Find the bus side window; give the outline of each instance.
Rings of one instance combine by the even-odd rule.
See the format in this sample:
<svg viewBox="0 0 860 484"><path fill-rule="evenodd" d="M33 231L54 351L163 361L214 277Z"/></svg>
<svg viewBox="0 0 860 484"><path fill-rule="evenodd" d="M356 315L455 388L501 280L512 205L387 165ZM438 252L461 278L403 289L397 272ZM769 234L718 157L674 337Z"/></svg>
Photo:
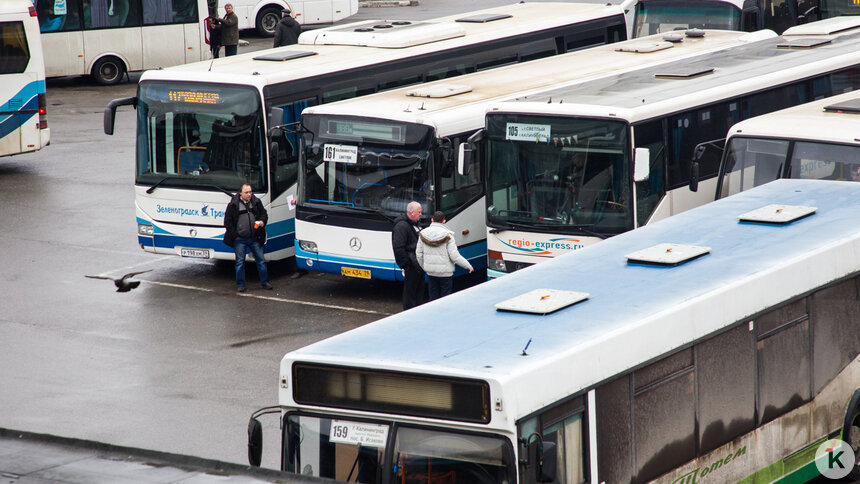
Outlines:
<svg viewBox="0 0 860 484"><path fill-rule="evenodd" d="M465 140L466 135L452 139L452 165L447 167L439 166L440 186L438 190L441 199L437 201L439 209L451 216L462 207L479 196L483 193L483 168L473 169L466 175L460 175L456 169L456 158L459 148L460 142ZM478 150L485 150L485 144L479 143ZM478 159L483 159L479 152Z"/></svg>
<svg viewBox="0 0 860 484"><path fill-rule="evenodd" d="M860 331L856 331L856 322L860 320L860 275L834 286L823 289L812 295L810 307L810 317L813 324L813 388L816 394L852 361L851 355L860 354Z"/></svg>
<svg viewBox="0 0 860 484"><path fill-rule="evenodd" d="M283 131L283 135L270 140L279 146L276 153L269 152L272 184L272 199L278 197L295 184L298 176L298 161L299 139L295 126L290 126L287 130ZM283 119L270 119L269 127L295 123L300 120L302 111L307 107L317 105L317 97L309 97L282 103L276 100L274 106L279 107L283 110Z"/></svg>
<svg viewBox="0 0 860 484"><path fill-rule="evenodd" d="M80 15L82 8L82 0L66 0L64 9L60 8L56 5L54 0L38 0L36 5L38 18L40 25L40 31L44 32L63 31L77 30L81 28Z"/></svg>
<svg viewBox="0 0 860 484"><path fill-rule="evenodd" d="M759 409L759 425L763 425L810 400L811 362L809 349L810 341L810 321L807 312L807 299L801 299L758 317L754 321L757 337L757 354Z"/></svg>
<svg viewBox="0 0 860 484"><path fill-rule="evenodd" d="M584 443L585 427L585 409L584 398L580 396L542 411L539 416L520 422L519 426L520 438L527 444L520 448L527 449L529 443L539 436L543 442L551 442L556 444L556 479L552 482L563 483L581 483L586 481L586 451ZM532 482L534 475L527 475L524 482Z"/></svg>
<svg viewBox="0 0 860 484"><path fill-rule="evenodd" d="M23 73L29 63L30 55L23 23L19 21L13 22L4 22L0 23L0 74Z"/></svg>

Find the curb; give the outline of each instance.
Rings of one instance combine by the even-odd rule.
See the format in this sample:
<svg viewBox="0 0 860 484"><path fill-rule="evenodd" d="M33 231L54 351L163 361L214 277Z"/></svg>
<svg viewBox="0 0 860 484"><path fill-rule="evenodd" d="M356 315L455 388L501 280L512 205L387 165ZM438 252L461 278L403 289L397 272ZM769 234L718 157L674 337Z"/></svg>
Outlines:
<svg viewBox="0 0 860 484"><path fill-rule="evenodd" d="M395 7L416 6L419 4L419 0L360 0L359 3L359 8L384 7Z"/></svg>

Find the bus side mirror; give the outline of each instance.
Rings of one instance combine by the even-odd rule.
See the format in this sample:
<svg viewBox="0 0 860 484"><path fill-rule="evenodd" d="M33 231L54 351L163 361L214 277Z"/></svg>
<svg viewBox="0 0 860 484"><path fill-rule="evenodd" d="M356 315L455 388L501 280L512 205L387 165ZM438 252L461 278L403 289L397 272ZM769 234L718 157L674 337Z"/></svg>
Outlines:
<svg viewBox="0 0 860 484"><path fill-rule="evenodd" d="M648 180L650 176L650 149L646 148L635 148L634 155L634 181L637 182Z"/></svg>
<svg viewBox="0 0 860 484"><path fill-rule="evenodd" d="M284 112L283 108L277 107L272 107L269 114L268 126L278 126L283 124Z"/></svg>
<svg viewBox="0 0 860 484"><path fill-rule="evenodd" d="M556 444L552 442L546 442L539 438L529 443L528 448L528 461L534 474L534 482L554 482L557 474L557 453Z"/></svg>
<svg viewBox="0 0 860 484"><path fill-rule="evenodd" d="M485 129L481 129L472 134L467 140L459 145L457 169L460 175L468 175L472 170L474 165L478 163L476 159L475 151L477 150L477 144L483 140L485 133Z"/></svg>
<svg viewBox="0 0 860 484"><path fill-rule="evenodd" d="M137 97L126 97L128 98L113 99L105 109L104 112L103 128L106 135L113 135L114 131L115 117L117 107L119 106L132 105L136 110L137 102Z"/></svg>
<svg viewBox="0 0 860 484"><path fill-rule="evenodd" d="M249 420L248 431L248 459L251 466L259 467L261 463L263 447L263 432L261 423L256 418L252 418Z"/></svg>

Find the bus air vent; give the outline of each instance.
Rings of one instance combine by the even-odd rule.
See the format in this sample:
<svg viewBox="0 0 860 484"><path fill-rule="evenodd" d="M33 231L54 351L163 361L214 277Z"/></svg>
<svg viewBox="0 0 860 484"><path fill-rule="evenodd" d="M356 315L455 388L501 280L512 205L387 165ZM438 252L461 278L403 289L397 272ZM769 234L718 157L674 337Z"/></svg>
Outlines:
<svg viewBox="0 0 860 484"><path fill-rule="evenodd" d="M687 245L683 244L663 243L630 254L624 255L629 264L639 264L665 266L676 266L690 261L710 253L710 247Z"/></svg>
<svg viewBox="0 0 860 484"><path fill-rule="evenodd" d="M653 76L658 79L689 79L714 72L714 68L709 68L692 66L690 67L678 66L680 67L664 72L658 72Z"/></svg>
<svg viewBox="0 0 860 484"><path fill-rule="evenodd" d="M856 98L849 100L843 101L835 104L824 106L824 110L827 112L831 112L860 113L860 98Z"/></svg>
<svg viewBox="0 0 860 484"><path fill-rule="evenodd" d="M303 33L299 40L299 44L314 45L338 45L361 46L383 48L402 48L431 43L464 36L466 32L464 26L451 23L424 22L412 21L392 21L371 20L353 23L342 26L313 30Z"/></svg>
<svg viewBox="0 0 860 484"><path fill-rule="evenodd" d="M782 225L790 223L813 214L816 212L817 208L808 206L798 206L775 204L771 204L738 216L739 220L743 222L749 222L771 224Z"/></svg>
<svg viewBox="0 0 860 484"><path fill-rule="evenodd" d="M308 51L277 51L254 57L253 60L276 61L285 61L316 55L316 52Z"/></svg>
<svg viewBox="0 0 860 484"><path fill-rule="evenodd" d="M831 42L831 38L799 38L797 39L791 39L777 44L777 48L793 48L804 49L817 47Z"/></svg>
<svg viewBox="0 0 860 484"><path fill-rule="evenodd" d="M615 51L620 52L643 53L650 53L672 48L673 44L667 41L644 41L642 42L635 42L619 46L615 48Z"/></svg>
<svg viewBox="0 0 860 484"><path fill-rule="evenodd" d="M465 93L471 92L472 90L471 86L459 84L441 84L427 87L421 87L407 91L405 95L412 97L445 98Z"/></svg>
<svg viewBox="0 0 860 484"><path fill-rule="evenodd" d="M485 23L513 17L509 14L479 14L461 18L455 20L456 22L473 23Z"/></svg>
<svg viewBox="0 0 860 484"><path fill-rule="evenodd" d="M588 293L550 289L537 289L496 304L495 308L499 311L526 313L542 315L549 314L590 298Z"/></svg>
<svg viewBox="0 0 860 484"><path fill-rule="evenodd" d="M782 36L786 37L802 35L804 36L817 35L831 35L860 27L860 16L852 15L833 17L826 19L805 24L798 25L791 27L783 32Z"/></svg>

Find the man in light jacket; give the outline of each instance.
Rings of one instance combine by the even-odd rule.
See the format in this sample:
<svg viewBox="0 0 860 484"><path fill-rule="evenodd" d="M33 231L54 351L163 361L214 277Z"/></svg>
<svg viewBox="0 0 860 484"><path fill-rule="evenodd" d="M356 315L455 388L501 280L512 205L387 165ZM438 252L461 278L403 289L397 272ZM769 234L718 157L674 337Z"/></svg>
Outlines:
<svg viewBox="0 0 860 484"><path fill-rule="evenodd" d="M453 232L444 225L446 220L443 212L437 211L433 214L431 225L421 231L416 249L417 260L428 276L428 283L429 297L430 301L446 296L452 292L453 280L453 275L455 264L467 269L469 273L473 273L473 267L459 252L456 245Z"/></svg>

